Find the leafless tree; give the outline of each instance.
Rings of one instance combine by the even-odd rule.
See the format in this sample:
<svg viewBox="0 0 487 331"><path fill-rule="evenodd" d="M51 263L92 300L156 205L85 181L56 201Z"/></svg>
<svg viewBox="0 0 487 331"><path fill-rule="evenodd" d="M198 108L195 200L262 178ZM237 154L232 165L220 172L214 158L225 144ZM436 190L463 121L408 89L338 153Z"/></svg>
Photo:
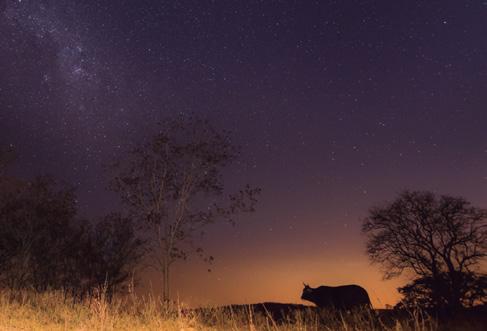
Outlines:
<svg viewBox="0 0 487 331"><path fill-rule="evenodd" d="M203 233L206 226L218 220L225 220L233 222L233 217L236 213L253 211L259 189L245 187L235 195L229 196L225 206L220 205L224 194L224 185L221 171L237 157L239 151L231 142L228 132L215 130L208 121L192 117L183 117L175 119L169 119L159 124L160 131L146 142L141 144L131 151L126 160L115 164L116 176L113 181L113 189L121 194L122 200L130 209L132 216L142 221L149 245L149 256L151 263L162 275L162 291L164 301L169 300L170 278L170 268L176 260L185 260L192 251L203 255L203 249L196 246L195 236ZM211 256L206 260L212 260Z"/></svg>
<svg viewBox="0 0 487 331"><path fill-rule="evenodd" d="M412 271L417 277L430 280L432 300L436 306L441 306L442 301L450 308L456 309L460 307L465 295L465 283L470 276L476 272L480 272L481 261L487 256L487 211L483 209L474 207L467 201L462 198L448 196L437 196L430 192L404 191L393 202L371 209L368 216L364 221L362 230L368 238L367 247L367 253L372 261L383 266L385 278L396 277L406 271Z"/></svg>

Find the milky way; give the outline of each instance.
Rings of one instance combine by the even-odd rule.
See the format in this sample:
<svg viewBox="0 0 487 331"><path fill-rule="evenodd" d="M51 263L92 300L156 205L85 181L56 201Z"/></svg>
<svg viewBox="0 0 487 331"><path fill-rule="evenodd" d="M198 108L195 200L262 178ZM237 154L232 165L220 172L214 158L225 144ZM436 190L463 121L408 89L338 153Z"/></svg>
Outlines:
<svg viewBox="0 0 487 331"><path fill-rule="evenodd" d="M382 285L379 274L367 264L358 222L370 206L392 198L402 188L424 189L464 196L477 204L487 206L487 38L487 8L482 1L59 1L0 1L0 143L13 146L19 158L11 171L25 177L47 172L78 186L82 213L92 217L117 207L116 199L105 191L107 177L101 166L153 131L155 122L171 114L197 112L232 132L243 149L242 161L228 172L230 188L247 182L263 188L259 211L235 229L220 228L208 237L208 246L218 259L214 274L202 276L209 289L220 288L211 300L252 299L297 300L291 290L277 290L303 280L321 282L355 281L360 273L382 302L394 300L390 285ZM192 281L183 277L174 285L188 297L203 298L202 291L187 284ZM246 297L232 287L236 276L247 290Z"/></svg>

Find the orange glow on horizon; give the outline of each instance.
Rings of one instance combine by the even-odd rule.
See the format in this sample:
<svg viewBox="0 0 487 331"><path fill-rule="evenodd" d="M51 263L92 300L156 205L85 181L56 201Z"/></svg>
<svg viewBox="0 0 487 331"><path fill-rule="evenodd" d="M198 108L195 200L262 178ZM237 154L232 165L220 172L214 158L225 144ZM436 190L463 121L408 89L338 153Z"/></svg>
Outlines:
<svg viewBox="0 0 487 331"><path fill-rule="evenodd" d="M291 259L275 261L258 260L252 261L236 261L230 264L221 261L212 272L207 272L207 267L202 263L180 265L173 275L172 298L190 307L205 306L213 306L233 304L247 304L263 302L275 302L305 304L312 304L300 299L303 281L314 287L325 285L333 286L349 284L358 284L366 289L375 308L383 308L387 305L394 305L400 297L396 289L405 282L398 279L384 281L376 266L370 266L366 259L342 260L326 261L321 258L317 257L304 260ZM157 275L153 274L145 279L151 283L152 293L157 293Z"/></svg>

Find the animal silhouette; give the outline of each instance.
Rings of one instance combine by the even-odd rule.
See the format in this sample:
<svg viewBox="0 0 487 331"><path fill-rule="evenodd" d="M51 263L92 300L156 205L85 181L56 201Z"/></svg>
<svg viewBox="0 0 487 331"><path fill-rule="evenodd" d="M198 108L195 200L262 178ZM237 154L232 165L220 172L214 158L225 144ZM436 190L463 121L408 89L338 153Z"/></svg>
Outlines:
<svg viewBox="0 0 487 331"><path fill-rule="evenodd" d="M321 308L330 308L340 310L349 310L362 307L371 308L371 303L367 291L359 285L347 285L334 287L328 286L320 286L316 288L312 288L308 285L303 283L304 287L302 294L301 299L312 302L317 306Z"/></svg>

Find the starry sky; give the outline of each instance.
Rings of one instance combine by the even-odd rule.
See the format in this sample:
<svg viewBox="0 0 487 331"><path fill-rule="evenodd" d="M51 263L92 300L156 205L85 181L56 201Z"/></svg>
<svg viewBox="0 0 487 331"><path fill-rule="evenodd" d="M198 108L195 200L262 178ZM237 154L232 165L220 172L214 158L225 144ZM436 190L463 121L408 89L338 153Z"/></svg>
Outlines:
<svg viewBox="0 0 487 331"><path fill-rule="evenodd" d="M257 212L240 220L238 227L214 226L203 244L216 259L211 273L197 258L177 267L172 291L189 304L249 303L260 301L299 302L302 280L313 285L356 283L366 287L375 306L395 303L398 297L395 288L405 280L383 281L378 267L370 265L365 254L364 239L360 234L360 222L371 206L393 198L402 189L423 189L463 196L480 206L487 207L487 2L480 0L422 0L261 1L69 0L0 0L0 144L14 147L18 157L11 173L27 177L46 172L78 187L80 213L94 218L119 207L116 196L106 191L107 175L102 166L144 138L160 119L179 113L196 113L233 132L236 142L243 147L241 159L226 172L229 191L246 183L263 188ZM142 283L145 288L157 288L156 279L148 274Z"/></svg>

